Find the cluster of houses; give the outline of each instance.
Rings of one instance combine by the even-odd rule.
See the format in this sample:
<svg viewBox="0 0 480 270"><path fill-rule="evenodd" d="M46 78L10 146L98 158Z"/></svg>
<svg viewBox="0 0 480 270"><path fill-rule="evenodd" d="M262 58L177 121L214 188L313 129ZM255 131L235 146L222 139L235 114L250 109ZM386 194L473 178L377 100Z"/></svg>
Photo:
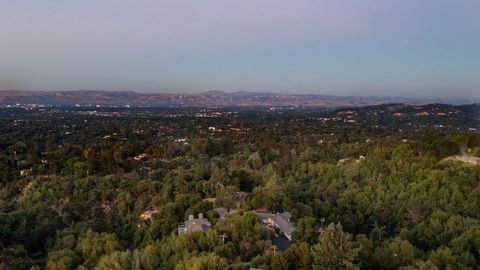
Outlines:
<svg viewBox="0 0 480 270"><path fill-rule="evenodd" d="M258 209L251 212L256 215L265 227L277 229L280 234L290 241L292 240L292 236L295 229L295 225L292 221L292 216L289 212L275 213L260 209ZM211 222L205 217L203 213L199 213L197 217L193 215L189 215L187 220L186 220L178 226L177 231L179 235L187 233L201 231L199 232L204 232L210 229L212 226ZM220 220L224 220L227 215L238 213L245 200L249 193L241 192L237 192L236 197L237 208L233 209L228 209L220 207L213 209L219 216ZM154 216L158 214L158 210L154 209L149 209L141 214L140 218L145 221L151 221ZM215 198L208 198L204 200L213 203L215 202Z"/></svg>
<svg viewBox="0 0 480 270"><path fill-rule="evenodd" d="M264 226L272 228L277 228L281 234L286 238L291 241L293 233L295 230L295 225L291 220L292 216L289 212L275 213L270 212L261 210L255 210L257 211L252 211L261 221ZM212 225L208 219L204 217L203 213L199 213L197 218L193 217L195 216L190 214L188 220L178 226L178 234L182 234L191 232L202 231L206 231L210 229Z"/></svg>

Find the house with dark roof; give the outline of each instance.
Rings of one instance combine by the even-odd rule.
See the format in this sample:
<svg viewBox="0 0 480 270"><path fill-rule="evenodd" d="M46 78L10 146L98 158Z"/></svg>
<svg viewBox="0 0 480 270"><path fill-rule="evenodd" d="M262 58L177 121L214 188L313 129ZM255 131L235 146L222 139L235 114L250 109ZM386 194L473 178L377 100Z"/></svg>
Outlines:
<svg viewBox="0 0 480 270"><path fill-rule="evenodd" d="M291 221L292 216L289 212L275 213L268 212L262 211L253 211L262 222L265 225L274 227L278 228L285 237L290 240L292 239L292 235L295 230L295 225Z"/></svg>
<svg viewBox="0 0 480 270"><path fill-rule="evenodd" d="M198 214L198 218L194 218L194 216L193 215L189 215L189 219L184 222L184 223L179 225L178 228L178 234L182 234L191 232L200 231L204 232L210 229L212 225L209 221L208 219L203 217L203 213Z"/></svg>

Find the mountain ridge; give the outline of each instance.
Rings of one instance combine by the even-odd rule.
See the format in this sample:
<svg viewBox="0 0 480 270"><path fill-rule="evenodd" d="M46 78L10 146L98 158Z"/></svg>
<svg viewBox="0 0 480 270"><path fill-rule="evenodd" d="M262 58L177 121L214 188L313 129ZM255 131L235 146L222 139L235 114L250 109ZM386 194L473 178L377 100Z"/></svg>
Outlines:
<svg viewBox="0 0 480 270"><path fill-rule="evenodd" d="M245 91L227 92L217 90L194 94L190 93L145 93L130 91L85 90L63 91L37 91L15 90L0 90L0 105L30 104L59 105L63 106L86 105L123 106L127 104L131 106L200 107L215 107L238 106L242 107L255 106L292 106L315 107L354 107L375 105L389 103L422 104L440 103L453 104L469 104L475 102L464 99L431 99L396 97L382 97L342 96L314 94L285 94L269 92L249 92Z"/></svg>

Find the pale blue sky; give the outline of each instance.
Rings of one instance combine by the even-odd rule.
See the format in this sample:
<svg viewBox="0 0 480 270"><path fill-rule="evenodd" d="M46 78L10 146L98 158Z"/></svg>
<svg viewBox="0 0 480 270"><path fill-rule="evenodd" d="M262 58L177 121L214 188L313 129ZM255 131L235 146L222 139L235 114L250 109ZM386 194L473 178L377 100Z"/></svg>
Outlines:
<svg viewBox="0 0 480 270"><path fill-rule="evenodd" d="M116 90L133 90L141 92L180 92L189 93L213 90L238 91L264 91L288 93L311 93L345 95L480 98L480 1L476 0L288 0L80 0L0 0L0 89L61 90L93 89Z"/></svg>

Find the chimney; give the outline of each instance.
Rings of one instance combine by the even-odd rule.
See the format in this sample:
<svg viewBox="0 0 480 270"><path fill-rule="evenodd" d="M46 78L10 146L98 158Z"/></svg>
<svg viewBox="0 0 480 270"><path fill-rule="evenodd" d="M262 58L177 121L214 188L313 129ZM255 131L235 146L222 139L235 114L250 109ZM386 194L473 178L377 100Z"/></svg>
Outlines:
<svg viewBox="0 0 480 270"><path fill-rule="evenodd" d="M198 218L201 219L203 218L203 213L199 213Z"/></svg>
<svg viewBox="0 0 480 270"><path fill-rule="evenodd" d="M189 215L188 218L188 220L193 220L194 218L194 216L193 215Z"/></svg>

